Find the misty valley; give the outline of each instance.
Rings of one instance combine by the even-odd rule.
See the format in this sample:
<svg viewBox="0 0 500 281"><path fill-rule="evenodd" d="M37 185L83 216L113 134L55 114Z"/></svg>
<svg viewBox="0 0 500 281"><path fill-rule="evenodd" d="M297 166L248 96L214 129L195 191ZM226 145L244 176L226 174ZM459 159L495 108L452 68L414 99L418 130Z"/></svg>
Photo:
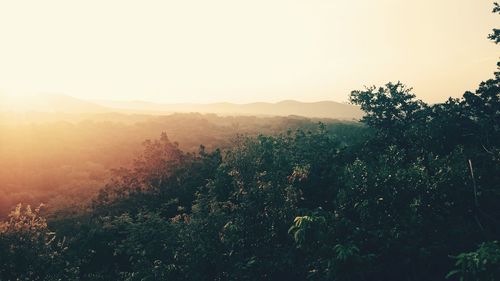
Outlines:
<svg viewBox="0 0 500 281"><path fill-rule="evenodd" d="M363 126L353 121L344 121L324 119L310 119L302 117L282 117L218 116L214 114L182 113L167 115L155 115L112 113L73 114L57 113L36 113L7 113L0 123L0 155L0 216L4 218L16 203L36 205L44 203L47 210L61 209L61 207L82 209L114 175L113 170L133 167L134 159L142 153L144 141L158 139L162 133L166 133L172 142L176 142L180 150L187 153L198 153L201 145L208 151L230 148L238 137L255 137L259 135L276 135L291 130L311 130L317 127L318 122L323 121L330 132L341 132L344 143Z"/></svg>

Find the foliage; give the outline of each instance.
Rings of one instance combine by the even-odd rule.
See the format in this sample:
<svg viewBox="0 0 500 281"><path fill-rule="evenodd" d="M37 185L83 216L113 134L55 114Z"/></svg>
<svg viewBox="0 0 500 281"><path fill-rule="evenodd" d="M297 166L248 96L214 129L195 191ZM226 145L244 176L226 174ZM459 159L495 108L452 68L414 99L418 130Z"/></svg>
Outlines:
<svg viewBox="0 0 500 281"><path fill-rule="evenodd" d="M499 279L500 249L498 242L500 235L500 126L500 85L497 76L481 83L475 92L466 92L461 98L430 105L417 99L410 88L399 82L352 92L350 100L367 112L361 124L344 124L340 126L325 124L273 134L238 136L222 149L200 147L197 153L184 151L163 133L158 140L146 141L143 150L132 166L115 171L112 178L84 211L64 213L44 219L38 209L18 207L0 227L0 280L324 280L347 281L386 280L442 280L446 277L456 280L490 281Z"/></svg>
<svg viewBox="0 0 500 281"><path fill-rule="evenodd" d="M33 210L28 204L24 209L20 203L9 215L9 220L0 223L0 265L0 280L73 280L79 268L69 266L65 253L67 246L64 239L60 240L54 235L56 234L48 229L46 220L40 214L40 210L41 206Z"/></svg>
<svg viewBox="0 0 500 281"><path fill-rule="evenodd" d="M466 281L470 280L479 281L492 281L500 279L500 246L496 240L492 242L486 242L481 244L474 252L462 253L455 257L456 261L454 270L450 271L447 276L448 278L453 277L458 277L460 281Z"/></svg>

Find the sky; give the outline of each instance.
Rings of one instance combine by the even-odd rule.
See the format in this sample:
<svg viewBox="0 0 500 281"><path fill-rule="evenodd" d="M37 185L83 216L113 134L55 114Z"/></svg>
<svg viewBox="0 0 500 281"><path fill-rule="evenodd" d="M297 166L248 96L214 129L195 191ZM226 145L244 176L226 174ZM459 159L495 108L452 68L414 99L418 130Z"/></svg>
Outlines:
<svg viewBox="0 0 500 281"><path fill-rule="evenodd" d="M350 91L373 85L382 85L390 81L401 81L412 87L417 97L431 103L443 101L449 96L460 97L464 91L475 89L480 82L493 76L500 53L498 47L486 39L493 27L500 27L500 17L491 13L493 5L491 0L330 0L185 0L167 1L92 0L80 1L60 0L0 1L0 92L17 94L45 92L65 94L84 99L139 100L172 103L246 102L287 100L312 101L328 100L347 101Z"/></svg>

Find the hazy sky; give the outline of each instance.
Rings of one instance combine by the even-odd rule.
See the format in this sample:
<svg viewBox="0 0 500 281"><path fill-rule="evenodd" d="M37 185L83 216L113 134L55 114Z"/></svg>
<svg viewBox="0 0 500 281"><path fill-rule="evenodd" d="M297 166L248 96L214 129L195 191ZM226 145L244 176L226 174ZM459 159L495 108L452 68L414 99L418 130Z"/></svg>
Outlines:
<svg viewBox="0 0 500 281"><path fill-rule="evenodd" d="M368 85L400 80L414 87L417 96L429 102L441 101L450 96L460 96L465 90L474 89L480 81L493 76L500 49L485 38L493 27L500 27L500 17L491 13L493 0L249 0L108 1L104 0L69 1L28 1L0 1L0 92L53 92L91 99L129 100L134 99L168 102L204 102L223 101L242 102L293 99L304 101L331 100L346 101L349 91Z"/></svg>

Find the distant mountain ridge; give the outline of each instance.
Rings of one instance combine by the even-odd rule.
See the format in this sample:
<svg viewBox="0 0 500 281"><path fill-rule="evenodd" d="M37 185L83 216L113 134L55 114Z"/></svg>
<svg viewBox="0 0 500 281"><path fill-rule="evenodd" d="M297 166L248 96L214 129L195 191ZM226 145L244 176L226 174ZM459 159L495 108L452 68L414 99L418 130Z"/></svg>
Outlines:
<svg viewBox="0 0 500 281"><path fill-rule="evenodd" d="M291 100L287 100L275 103L261 102L242 104L229 103L225 102L218 103L202 104L188 103L168 104L156 103L141 101L116 101L94 100L95 103L109 108L133 111L143 113L149 112L160 113L189 112L212 113L223 115L246 115L287 116L294 115L312 118L327 118L347 120L358 120L363 116L363 112L357 106L331 101L307 102L302 102Z"/></svg>
<svg viewBox="0 0 500 281"><path fill-rule="evenodd" d="M292 115L310 118L327 118L345 120L359 120L363 115L362 111L356 106L332 101L306 102L302 102L291 100L287 100L275 103L259 102L243 104L227 103L226 102L206 104L185 103L171 104L156 103L143 101L130 101L84 100L60 94L39 94L13 98L0 93L0 112L46 112L69 113L107 113L111 112L124 113L159 114L196 112L203 113L212 113L220 115L242 115L265 116L290 116Z"/></svg>
<svg viewBox="0 0 500 281"><path fill-rule="evenodd" d="M109 109L105 107L89 101L83 100L69 96L60 94L45 93L41 94L34 94L18 96L2 94L0 92L0 112L47 112L70 113L100 113L109 112Z"/></svg>

